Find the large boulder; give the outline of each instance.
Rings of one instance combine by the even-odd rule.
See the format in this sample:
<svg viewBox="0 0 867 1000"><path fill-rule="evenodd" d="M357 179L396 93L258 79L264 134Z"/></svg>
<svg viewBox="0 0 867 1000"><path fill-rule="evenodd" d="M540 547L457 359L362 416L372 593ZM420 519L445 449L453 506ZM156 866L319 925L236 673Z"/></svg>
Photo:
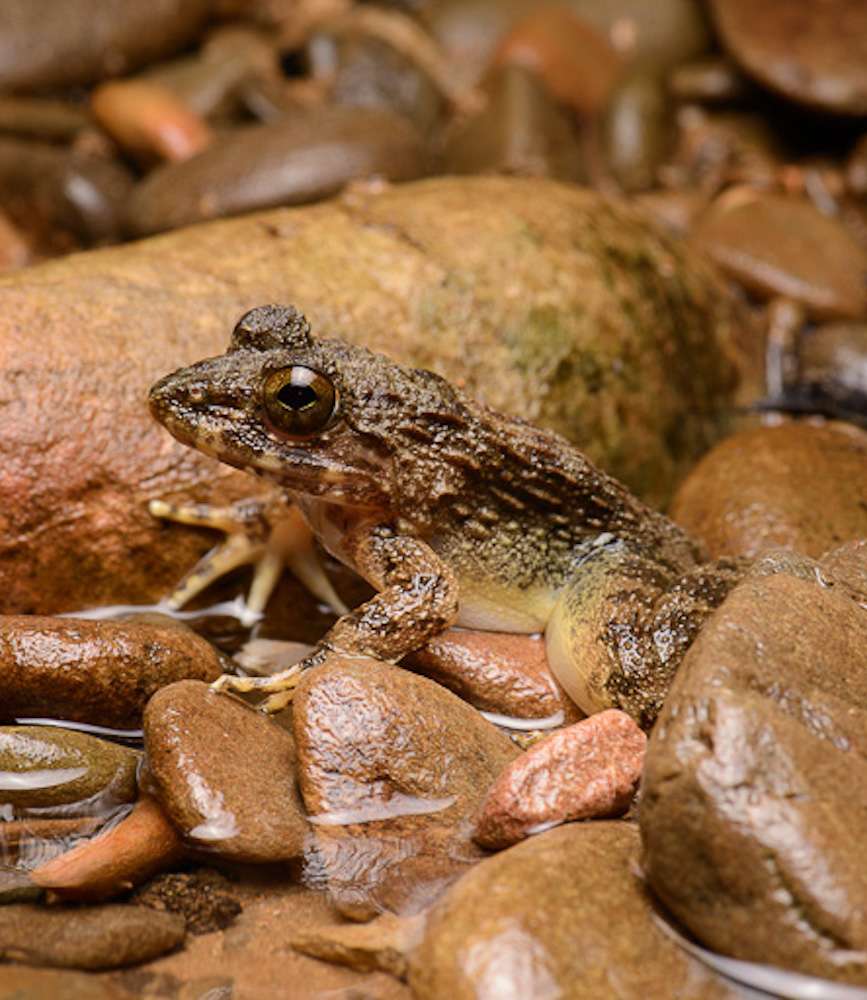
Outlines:
<svg viewBox="0 0 867 1000"><path fill-rule="evenodd" d="M548 181L510 178L440 178L392 188L353 190L334 202L210 223L127 246L75 255L0 280L0 611L52 612L105 602L146 601L163 593L208 543L201 530L160 526L147 513L146 500L159 496L217 502L256 490L251 481L176 443L147 414L145 395L152 381L182 364L223 351L236 318L250 307L271 301L298 304L321 334L336 334L440 372L494 406L566 433L595 459L655 502L664 499L675 479L720 433L735 379L728 352L733 340L731 309L710 271L624 208L589 192Z"/></svg>

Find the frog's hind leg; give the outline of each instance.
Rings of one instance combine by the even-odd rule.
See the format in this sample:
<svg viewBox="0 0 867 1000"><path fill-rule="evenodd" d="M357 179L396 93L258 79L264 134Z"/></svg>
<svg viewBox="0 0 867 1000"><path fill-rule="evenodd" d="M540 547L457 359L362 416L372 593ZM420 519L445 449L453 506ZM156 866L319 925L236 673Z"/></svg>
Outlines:
<svg viewBox="0 0 867 1000"><path fill-rule="evenodd" d="M629 713L644 729L653 724L685 653L704 621L743 576L746 565L742 560L723 560L694 568L681 574L622 546L597 551L584 561L557 603L546 630L546 647L551 670L573 700L588 714L614 707Z"/></svg>
<svg viewBox="0 0 867 1000"><path fill-rule="evenodd" d="M313 595L340 613L345 613L346 609L325 573L314 544L312 532L298 509L283 502L255 498L220 507L205 505L178 505L155 499L149 503L151 515L179 523L216 529L225 533L226 538L200 560L182 579L166 600L167 605L178 610L218 579L240 566L253 565L254 573L246 604L247 611L255 617L262 614L284 568L288 567Z"/></svg>

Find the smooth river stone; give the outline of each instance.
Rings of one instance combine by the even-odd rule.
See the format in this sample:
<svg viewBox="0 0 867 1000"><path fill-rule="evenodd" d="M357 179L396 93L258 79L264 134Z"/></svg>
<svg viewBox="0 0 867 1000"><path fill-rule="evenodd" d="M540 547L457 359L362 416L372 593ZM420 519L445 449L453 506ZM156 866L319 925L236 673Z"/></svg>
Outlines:
<svg viewBox="0 0 867 1000"><path fill-rule="evenodd" d="M210 219L281 205L295 205L320 200L340 191L351 179L373 177L402 182L423 176L429 171L423 138L405 118L387 111L347 106L329 106L296 111L277 122L240 128L214 141L207 150L180 163L170 164L152 172L132 193L128 211L128 226L132 235L141 236Z"/></svg>
<svg viewBox="0 0 867 1000"><path fill-rule="evenodd" d="M57 718L116 728L140 728L143 709L151 695L162 686L187 678L213 682L222 672L222 662L214 647L187 628L142 622L76 619L25 615L0 617L0 718Z"/></svg>
<svg viewBox="0 0 867 1000"><path fill-rule="evenodd" d="M292 859L302 854L310 832L296 786L295 751L290 733L235 698L211 692L205 684L186 680L163 689L152 698L145 711L144 724L148 771L156 796L188 845L237 861L268 862Z"/></svg>
<svg viewBox="0 0 867 1000"><path fill-rule="evenodd" d="M0 908L0 958L35 965L96 970L115 968L146 962L178 947L185 939L185 921L180 915L139 906L116 904L68 907L59 906L45 907L29 904L14 904Z"/></svg>
<svg viewBox="0 0 867 1000"><path fill-rule="evenodd" d="M539 720L542 725L560 712L568 722L581 717L581 712L560 689L548 666L544 638L539 636L456 629L451 629L432 639L425 647L410 654L400 664L408 665L448 688L481 711L523 720Z"/></svg>
<svg viewBox="0 0 867 1000"><path fill-rule="evenodd" d="M572 1000L641 1000L670 997L734 1000L741 996L681 950L654 922L653 910L635 873L639 849L637 828L626 822L602 821L567 825L532 838L477 864L440 898L430 912L422 945L411 955L409 982L416 1000L514 1000L568 998Z"/></svg>
<svg viewBox="0 0 867 1000"><path fill-rule="evenodd" d="M25 814L35 808L43 816L56 812L68 814L66 807L91 800L91 811L97 813L136 798L136 771L139 754L132 749L82 733L51 727L27 726L0 726L0 806L12 806L16 813Z"/></svg>
<svg viewBox="0 0 867 1000"><path fill-rule="evenodd" d="M710 9L723 43L742 68L761 83L794 101L825 111L855 115L867 115L867 5L861 0L764 0L760 4L747 0L710 0Z"/></svg>
<svg viewBox="0 0 867 1000"><path fill-rule="evenodd" d="M639 811L644 849L642 866L652 887L679 922L708 948L741 959L772 964L806 973L867 985L867 874L862 860L867 824L867 606L832 575L837 565L848 565L847 578L852 579L852 560L859 557L867 573L867 549L848 549L817 563L742 582L709 620L683 662L649 743Z"/></svg>
<svg viewBox="0 0 867 1000"><path fill-rule="evenodd" d="M112 75L119 75L170 54L193 40L209 16L214 0L150 0L146 3L112 0L5 0L0 7L0 91L15 90L27 91L87 83Z"/></svg>
<svg viewBox="0 0 867 1000"><path fill-rule="evenodd" d="M806 199L766 192L739 189L720 198L700 219L693 232L694 243L706 252L724 272L763 298L786 296L804 305L810 315L816 318L861 318L867 311L867 250L860 246L838 220L825 216Z"/></svg>
<svg viewBox="0 0 867 1000"><path fill-rule="evenodd" d="M629 806L641 775L647 738L644 733L626 713L611 708L547 736L506 767L491 787L475 822L473 839L484 848L497 849L507 847L549 826L571 820L612 817L624 813Z"/></svg>
<svg viewBox="0 0 867 1000"><path fill-rule="evenodd" d="M774 427L755 428L733 435L711 450L681 485L672 503L669 515L691 534L702 540L712 557L750 555L783 545L814 557L850 539L867 537L867 432L849 424L834 422L818 425L794 421Z"/></svg>
<svg viewBox="0 0 867 1000"><path fill-rule="evenodd" d="M148 499L224 503L262 488L248 477L178 443L150 417L145 402L149 386L172 369L225 351L230 331L244 311L267 302L295 303L321 335L335 335L440 373L492 406L564 433L607 470L657 505L725 427L736 380L730 354L738 324L730 302L707 266L628 210L586 190L546 180L464 176L354 191L337 201L212 223L92 254L70 255L0 281L0 611L49 613L105 603L148 603L165 594L215 541L214 533L159 522L148 513ZM311 618L316 608L296 587L292 602Z"/></svg>
<svg viewBox="0 0 867 1000"><path fill-rule="evenodd" d="M435 682L373 659L336 657L307 674L298 687L293 706L293 727L297 744L299 784L316 833L319 858L308 862L308 877L321 879L342 911L354 917L369 917L382 910L416 912L481 853L469 841L467 820L475 813L490 783L520 750L473 708Z"/></svg>

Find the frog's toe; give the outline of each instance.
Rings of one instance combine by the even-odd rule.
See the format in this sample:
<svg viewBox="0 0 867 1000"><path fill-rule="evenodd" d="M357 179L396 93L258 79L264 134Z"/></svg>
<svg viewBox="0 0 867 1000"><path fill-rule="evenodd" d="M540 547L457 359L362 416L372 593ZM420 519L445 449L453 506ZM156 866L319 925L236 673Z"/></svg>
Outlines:
<svg viewBox="0 0 867 1000"><path fill-rule="evenodd" d="M252 565L254 569L252 582L246 603L246 611L255 618L262 615L284 569L288 567L316 598L333 608L336 613L344 614L347 610L325 573L313 541L312 532L297 509L255 498L220 507L203 504L181 505L159 500L150 500L149 511L153 516L183 524L217 529L227 537L200 560L183 578L164 602L170 609L180 609L219 579L241 566Z"/></svg>

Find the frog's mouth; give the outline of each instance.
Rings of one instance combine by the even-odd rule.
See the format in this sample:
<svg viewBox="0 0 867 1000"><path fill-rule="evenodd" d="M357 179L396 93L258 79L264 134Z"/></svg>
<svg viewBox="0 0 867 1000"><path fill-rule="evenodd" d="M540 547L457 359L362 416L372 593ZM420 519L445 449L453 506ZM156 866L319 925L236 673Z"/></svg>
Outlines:
<svg viewBox="0 0 867 1000"><path fill-rule="evenodd" d="M359 444L358 436L343 425L338 425L310 439L295 440L272 427L250 398L224 397L209 384L189 378L192 367L164 377L150 389L149 403L152 414L178 441L233 467L264 477L288 491L326 499L333 503L379 508L387 505L385 463L369 448Z"/></svg>

